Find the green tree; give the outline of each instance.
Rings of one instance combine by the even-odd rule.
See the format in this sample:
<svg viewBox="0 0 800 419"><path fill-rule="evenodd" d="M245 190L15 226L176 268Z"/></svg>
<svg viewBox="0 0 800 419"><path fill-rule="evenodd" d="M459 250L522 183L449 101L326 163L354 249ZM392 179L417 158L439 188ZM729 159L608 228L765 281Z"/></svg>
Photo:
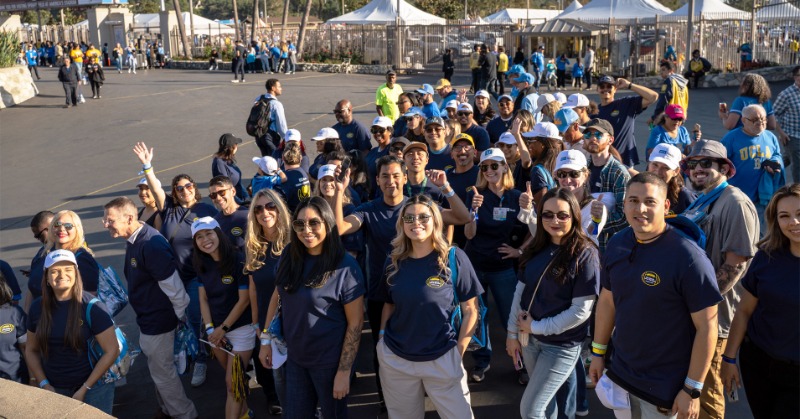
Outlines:
<svg viewBox="0 0 800 419"><path fill-rule="evenodd" d="M160 12L160 0L138 0L138 2L132 3L130 7L131 12L135 14L148 13L156 13Z"/></svg>
<svg viewBox="0 0 800 419"><path fill-rule="evenodd" d="M26 10L21 17L21 21L24 23L33 24L38 24L37 11L35 10ZM47 9L43 9L40 11L41 15L41 25L51 25L56 23L53 18L52 13Z"/></svg>

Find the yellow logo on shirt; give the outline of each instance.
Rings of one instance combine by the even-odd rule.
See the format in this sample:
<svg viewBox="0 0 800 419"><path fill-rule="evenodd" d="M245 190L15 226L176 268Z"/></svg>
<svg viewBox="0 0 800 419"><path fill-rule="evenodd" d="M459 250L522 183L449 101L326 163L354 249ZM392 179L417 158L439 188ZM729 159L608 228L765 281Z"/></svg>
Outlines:
<svg viewBox="0 0 800 419"><path fill-rule="evenodd" d="M229 275L228 275L221 277L223 284L231 284L233 281L233 277Z"/></svg>
<svg viewBox="0 0 800 419"><path fill-rule="evenodd" d="M130 266L133 268L136 268L137 266L137 262L135 258L131 258L130 262Z"/></svg>
<svg viewBox="0 0 800 419"><path fill-rule="evenodd" d="M441 278L440 277L432 276L433 277L429 277L426 281L426 285L431 288L437 289L440 288L445 285L445 281Z"/></svg>
<svg viewBox="0 0 800 419"><path fill-rule="evenodd" d="M239 227L234 227L231 231L231 233L232 235L237 237L242 235L243 234L243 230Z"/></svg>
<svg viewBox="0 0 800 419"><path fill-rule="evenodd" d="M643 283L648 286L654 287L655 286L659 285L661 281L659 275L656 273L651 271L647 271L643 273L641 278Z"/></svg>
<svg viewBox="0 0 800 419"><path fill-rule="evenodd" d="M14 332L15 328L13 324L8 323L6 324L0 325L0 333L4 334L8 334Z"/></svg>
<svg viewBox="0 0 800 419"><path fill-rule="evenodd" d="M346 136L347 138L352 139L354 137L354 133L350 132L351 133L347 133Z"/></svg>
<svg viewBox="0 0 800 419"><path fill-rule="evenodd" d="M620 113L619 110L615 110L610 113L611 118L612 117L617 117L619 114Z"/></svg>

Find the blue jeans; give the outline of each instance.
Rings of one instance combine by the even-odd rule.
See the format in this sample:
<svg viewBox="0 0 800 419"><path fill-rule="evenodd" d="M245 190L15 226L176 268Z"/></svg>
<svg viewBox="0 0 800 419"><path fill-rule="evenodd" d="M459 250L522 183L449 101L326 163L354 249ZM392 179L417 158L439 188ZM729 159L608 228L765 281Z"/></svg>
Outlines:
<svg viewBox="0 0 800 419"><path fill-rule="evenodd" d="M517 281L516 274L512 268L503 271L491 272L475 271L485 292L482 296L484 303L488 305L488 295L490 291L495 301L499 311L499 319L502 330L506 329L514 293L516 288ZM487 343L487 346L472 352L472 356L475 363L475 368L484 368L489 365L492 352L491 345ZM487 311L487 317L491 316L491 311Z"/></svg>
<svg viewBox="0 0 800 419"><path fill-rule="evenodd" d="M197 338L201 338L202 317L200 312L199 291L199 282L196 277L184 284L187 294L189 295L190 301L186 312L190 327ZM205 344L199 344L198 358L194 361L197 363L206 364L208 355Z"/></svg>
<svg viewBox="0 0 800 419"><path fill-rule="evenodd" d="M575 364L580 356L581 346L564 347L547 344L540 342L531 336L528 346L522 349L522 356L529 375L530 380L524 391L520 407L520 413L523 418L536 419L553 418L557 416L555 398L558 389L567 381L569 376L574 370Z"/></svg>
<svg viewBox="0 0 800 419"><path fill-rule="evenodd" d="M575 367L565 383L558 391L556 395L556 403L558 410L558 419L574 419L576 411L588 411L588 401L586 398L586 372L583 364L583 360L579 357L578 361Z"/></svg>
<svg viewBox="0 0 800 419"><path fill-rule="evenodd" d="M295 72L296 66L296 65L293 59L289 58L291 59L287 59L287 67L288 67L286 71L289 72Z"/></svg>
<svg viewBox="0 0 800 419"><path fill-rule="evenodd" d="M318 404L324 419L342 419L347 418L347 397L339 400L333 399L333 383L339 366L322 369L309 369L301 366L288 359L285 364L285 379L286 389L292 391L286 391L286 398L283 407L283 418L288 419L307 419L315 417L316 407Z"/></svg>
<svg viewBox="0 0 800 419"><path fill-rule="evenodd" d="M537 91L538 91L539 88L542 80L543 74L545 72L541 71L534 70L533 69L532 74L534 77L534 82L533 84Z"/></svg>
<svg viewBox="0 0 800 419"><path fill-rule="evenodd" d="M87 391L84 397L84 403L94 407L110 415L112 414L115 391L115 383L102 383L99 381L91 388L93 389ZM56 393L71 398L77 390L73 388L55 388Z"/></svg>
<svg viewBox="0 0 800 419"><path fill-rule="evenodd" d="M269 63L269 59L265 56L261 56L260 58L262 70L264 73L271 72L270 64Z"/></svg>

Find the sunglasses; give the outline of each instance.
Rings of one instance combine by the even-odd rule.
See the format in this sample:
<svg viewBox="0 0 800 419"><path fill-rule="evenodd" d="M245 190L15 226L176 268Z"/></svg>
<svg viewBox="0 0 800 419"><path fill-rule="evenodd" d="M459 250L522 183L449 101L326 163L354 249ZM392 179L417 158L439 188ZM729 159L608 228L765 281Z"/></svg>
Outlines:
<svg viewBox="0 0 800 419"><path fill-rule="evenodd" d="M426 224L432 218L432 214L421 214L417 215L405 215L401 218L405 224L413 224L418 221L421 224Z"/></svg>
<svg viewBox="0 0 800 419"><path fill-rule="evenodd" d="M277 209L277 205L273 202L267 202L266 204L262 205L255 205L252 210L256 213L260 213L265 210L273 211Z"/></svg>
<svg viewBox="0 0 800 419"><path fill-rule="evenodd" d="M406 122L410 122L414 120L414 119L418 117L414 116L411 116L409 117L404 117L404 119Z"/></svg>
<svg viewBox="0 0 800 419"><path fill-rule="evenodd" d="M595 132L590 132L584 133L583 138L589 140L593 138L597 140L600 140L604 135L604 134L598 131L593 131Z"/></svg>
<svg viewBox="0 0 800 419"><path fill-rule="evenodd" d="M560 221L566 221L572 218L571 217L571 216L568 212L562 211L555 213L554 213L550 211L544 211L541 215L542 218L546 220L552 220L555 218L559 220Z"/></svg>
<svg viewBox="0 0 800 419"><path fill-rule="evenodd" d="M371 133L374 134L383 134L386 130L386 128L380 127L374 127L371 129Z"/></svg>
<svg viewBox="0 0 800 419"><path fill-rule="evenodd" d="M457 116L468 116L472 114L471 112L457 112Z"/></svg>
<svg viewBox="0 0 800 419"><path fill-rule="evenodd" d="M307 226L312 232L318 231L322 228L323 221L318 218L313 218L309 220L300 220L300 219L292 221L292 227L295 232L300 233L304 232Z"/></svg>
<svg viewBox="0 0 800 419"><path fill-rule="evenodd" d="M558 171L557 173L557 177L561 179L565 179L569 177L569 178L576 179L580 177L582 172L578 171Z"/></svg>
<svg viewBox="0 0 800 419"><path fill-rule="evenodd" d="M716 159L707 158L697 160L690 160L686 161L686 165L689 170L695 169L698 165L702 168L707 169L712 167L712 164L716 162Z"/></svg>
<svg viewBox="0 0 800 419"><path fill-rule="evenodd" d="M427 128L427 126L424 130L426 133L441 132L445 129L441 127L433 127Z"/></svg>
<svg viewBox="0 0 800 419"><path fill-rule="evenodd" d="M391 147L390 150L391 153L402 153L404 149L404 147Z"/></svg>
<svg viewBox="0 0 800 419"><path fill-rule="evenodd" d="M491 168L491 170L496 171L503 164L499 163L490 163L492 164L480 165L480 168L481 172L485 172Z"/></svg>
<svg viewBox="0 0 800 419"><path fill-rule="evenodd" d="M669 119L672 119L670 120L678 122L682 122L685 120L682 118L675 118L669 117Z"/></svg>
<svg viewBox="0 0 800 419"><path fill-rule="evenodd" d="M187 183L184 185L177 185L175 188L178 193L179 191L179 193L184 191L184 189L189 190L193 190L195 186L193 183Z"/></svg>
<svg viewBox="0 0 800 419"><path fill-rule="evenodd" d="M38 233L34 234L34 238L39 241L43 241L42 236L43 236L47 233L49 229L47 228L40 230Z"/></svg>
<svg viewBox="0 0 800 419"><path fill-rule="evenodd" d="M213 200L215 200L219 195L219 197L223 197L225 196L227 191L231 189L229 188L225 189L223 189L216 192L213 192L209 193L209 198Z"/></svg>
<svg viewBox="0 0 800 419"><path fill-rule="evenodd" d="M58 230L58 229L62 227L67 231L71 231L74 227L75 226L71 223L63 223L59 221L59 222L54 223L54 229Z"/></svg>

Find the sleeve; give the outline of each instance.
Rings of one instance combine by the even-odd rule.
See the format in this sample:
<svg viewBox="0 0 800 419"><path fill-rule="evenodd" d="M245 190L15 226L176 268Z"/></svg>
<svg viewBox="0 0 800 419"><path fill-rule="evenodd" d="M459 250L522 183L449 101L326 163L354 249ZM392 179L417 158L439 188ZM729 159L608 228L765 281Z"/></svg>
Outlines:
<svg viewBox="0 0 800 419"><path fill-rule="evenodd" d="M358 218L361 223L365 225L365 220L367 220L367 213L369 212L369 208L370 202L361 204L353 210L350 215L353 215Z"/></svg>
<svg viewBox="0 0 800 419"><path fill-rule="evenodd" d="M14 301L17 301L21 299L21 294L22 292L17 279L12 268L7 262L0 260L0 271L5 279L12 292Z"/></svg>
<svg viewBox="0 0 800 419"><path fill-rule="evenodd" d="M14 307L14 315L13 315L17 341L20 343L24 343L26 341L27 325L27 316L23 310L19 307Z"/></svg>
<svg viewBox="0 0 800 419"><path fill-rule="evenodd" d="M548 182L543 172L545 169L538 165L535 165L531 170L530 176L531 186L531 192L536 193L542 189L548 190L549 186Z"/></svg>
<svg viewBox="0 0 800 419"><path fill-rule="evenodd" d="M514 333L518 332L517 320L518 314L522 309L520 307L521 298L525 287L525 283L519 280L518 280L516 284L515 291L512 300L512 302L507 323L507 331ZM521 274L522 274L522 270L518 275L518 279Z"/></svg>
<svg viewBox="0 0 800 419"><path fill-rule="evenodd" d="M384 96L382 91L382 87L379 87L377 91L376 92L376 97L375 101L377 106L381 106L384 104L385 100L385 96Z"/></svg>
<svg viewBox="0 0 800 419"><path fill-rule="evenodd" d="M481 285L478 279L474 269L465 252L458 248L455 250L456 264L458 271L456 290L459 301L463 302L480 295L483 294L484 290Z"/></svg>
<svg viewBox="0 0 800 419"><path fill-rule="evenodd" d="M757 253L756 243L759 238L759 223L757 214L754 205L746 196L742 199L734 201L735 205L726 205L720 221L725 225L719 229L720 252L731 252L737 255L748 258L752 257Z"/></svg>
<svg viewBox="0 0 800 419"><path fill-rule="evenodd" d="M158 282L159 287L169 299L173 307L173 309L177 318L181 318L189 304L189 297L176 269L172 275Z"/></svg>
<svg viewBox="0 0 800 419"><path fill-rule="evenodd" d="M39 319L41 315L41 297L34 299L28 312L28 316L26 322L26 326L28 331L32 333L36 332Z"/></svg>
<svg viewBox="0 0 800 419"><path fill-rule="evenodd" d="M285 115L285 111L283 105L279 101L275 100L273 102L273 112L275 116L273 123L276 125L278 134L283 138L285 138L285 135L288 128Z"/></svg>
<svg viewBox="0 0 800 419"><path fill-rule="evenodd" d="M650 132L648 140L646 147L646 149L652 149L656 147L659 143L660 131L659 127L654 127ZM649 155L645 157L649 162Z"/></svg>
<svg viewBox="0 0 800 419"><path fill-rule="evenodd" d="M177 271L177 266L174 253L171 247L163 236L156 235L150 238L150 243L142 247L144 260L143 266L149 275L159 282L169 278Z"/></svg>
<svg viewBox="0 0 800 419"><path fill-rule="evenodd" d="M391 262L388 256L383 267L382 274L378 283L376 287L375 296L374 296L377 301L382 301L390 304L394 304L394 302L389 291L388 279L387 274L387 269Z"/></svg>
<svg viewBox="0 0 800 419"><path fill-rule="evenodd" d="M778 116L782 116L788 109L788 94L786 90L785 90L778 95L773 107L773 111L774 115Z"/></svg>
<svg viewBox="0 0 800 419"><path fill-rule="evenodd" d="M99 265L92 255L86 250L86 249L82 249L78 253L76 258L83 285L84 291L96 293L98 289L99 277Z"/></svg>
<svg viewBox="0 0 800 419"><path fill-rule="evenodd" d="M729 111L730 113L734 113L740 115L742 114L742 111L745 106L744 99L740 96L733 101Z"/></svg>
<svg viewBox="0 0 800 419"><path fill-rule="evenodd" d="M690 313L694 313L716 304L723 300L719 291L716 278L716 274L710 261L698 248L697 254L690 256L691 260L685 267L684 271L679 276L681 294Z"/></svg>
<svg viewBox="0 0 800 419"><path fill-rule="evenodd" d="M227 167L221 159L215 156L212 161L212 177L221 176L221 175L228 176L228 172Z"/></svg>
<svg viewBox="0 0 800 419"><path fill-rule="evenodd" d="M605 252L602 256L602 261L600 271L600 288L604 288L611 291L611 286L609 272L609 263L611 259L610 256L613 255L614 250L608 245Z"/></svg>
<svg viewBox="0 0 800 419"><path fill-rule="evenodd" d="M619 168L619 170L616 170L614 182L614 196L616 200L614 209L609 218L606 228L610 230L613 233L618 232L627 225L624 213L624 206L625 186L629 177L628 171L623 168Z"/></svg>
<svg viewBox="0 0 800 419"><path fill-rule="evenodd" d="M358 126L358 131L357 138L358 136L357 147L358 149L364 151L368 151L372 148L371 141L370 132L363 124L359 123Z"/></svg>
<svg viewBox="0 0 800 419"><path fill-rule="evenodd" d="M345 255L346 264L337 273L337 275L342 275L341 281L342 283L340 298L341 304L347 304L362 296L366 293L364 282L363 274L360 268L352 257L348 255Z"/></svg>
<svg viewBox="0 0 800 419"><path fill-rule="evenodd" d="M547 336L550 335L556 335L565 332L582 324L590 318L596 297L591 296L573 298L570 307L554 316L548 317L538 321L534 320L531 323L531 329L534 334Z"/></svg>
<svg viewBox="0 0 800 419"><path fill-rule="evenodd" d="M742 286L755 297L758 298L758 274L763 264L769 259L763 251L759 251L755 256L749 266L747 271L741 280Z"/></svg>
<svg viewBox="0 0 800 419"><path fill-rule="evenodd" d="M106 311L105 305L102 301L98 300L92 307L89 313L91 317L91 325L90 330L93 335L97 335L105 331L109 328L113 326L113 322L110 316Z"/></svg>
<svg viewBox="0 0 800 419"><path fill-rule="evenodd" d="M766 112L767 116L773 116L774 114L774 110L771 101L768 101L763 104L762 104Z"/></svg>

